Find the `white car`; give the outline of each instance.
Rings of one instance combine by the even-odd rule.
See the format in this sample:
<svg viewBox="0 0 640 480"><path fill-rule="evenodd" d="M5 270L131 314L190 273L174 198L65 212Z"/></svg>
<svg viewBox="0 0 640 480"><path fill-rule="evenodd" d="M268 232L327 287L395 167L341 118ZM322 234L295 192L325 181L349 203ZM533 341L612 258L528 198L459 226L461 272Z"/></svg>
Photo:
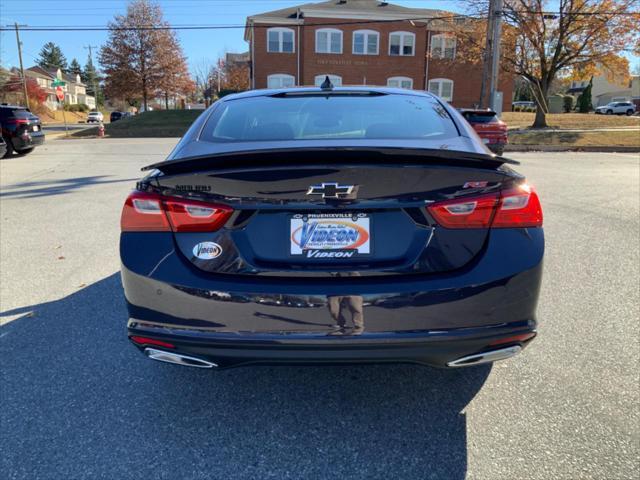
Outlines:
<svg viewBox="0 0 640 480"><path fill-rule="evenodd" d="M632 115L635 113L636 109L635 105L631 102L611 102L609 104L595 108L595 114L605 114L609 115L616 114L621 114Z"/></svg>
<svg viewBox="0 0 640 480"><path fill-rule="evenodd" d="M532 101L516 101L512 103L512 108L514 109L517 107L531 108L535 108L536 106L534 102Z"/></svg>
<svg viewBox="0 0 640 480"><path fill-rule="evenodd" d="M102 112L98 111L92 111L88 113L87 119L87 123L98 122L102 122L103 120L103 116Z"/></svg>

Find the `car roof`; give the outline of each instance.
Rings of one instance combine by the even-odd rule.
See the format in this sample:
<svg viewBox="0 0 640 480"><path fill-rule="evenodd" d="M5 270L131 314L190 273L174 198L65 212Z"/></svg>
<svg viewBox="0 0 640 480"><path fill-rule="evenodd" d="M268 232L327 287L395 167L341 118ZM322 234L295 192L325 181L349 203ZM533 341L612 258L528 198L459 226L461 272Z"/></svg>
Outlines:
<svg viewBox="0 0 640 480"><path fill-rule="evenodd" d="M368 94L388 94L405 95L435 98L430 92L388 87L380 87L364 85L361 86L356 85L352 86L345 86L335 87L331 89L323 89L319 87L294 87L274 89L260 89L247 91L228 95L220 99L222 101L227 101L247 98L262 97L289 94L311 94L324 93L328 95L339 93L346 94L351 93Z"/></svg>

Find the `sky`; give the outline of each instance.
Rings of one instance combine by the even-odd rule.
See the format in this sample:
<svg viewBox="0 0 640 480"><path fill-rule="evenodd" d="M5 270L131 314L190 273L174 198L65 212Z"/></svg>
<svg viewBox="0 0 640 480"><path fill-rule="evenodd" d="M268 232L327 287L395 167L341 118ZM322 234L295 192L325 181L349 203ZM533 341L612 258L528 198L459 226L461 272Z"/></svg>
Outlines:
<svg viewBox="0 0 640 480"><path fill-rule="evenodd" d="M105 26L117 14L125 13L128 0L0 0L0 25L5 26L16 22L30 26L77 25ZM272 10L308 3L314 3L314 0L159 0L166 19L171 25L204 24L223 24L244 25L247 16ZM86 62L88 53L87 45L98 46L106 42L108 32L100 31L78 32L43 32L23 31L20 35L23 46L23 61L26 67L33 65L43 44L51 40L60 46L68 61L76 57L83 66ZM228 52L248 51L248 44L243 40L243 28L215 30L178 31L181 44L191 67L205 59L215 60ZM15 32L0 32L0 64L5 67L19 66ZM440 0L398 0L391 3L417 8L434 8L458 11L456 1Z"/></svg>
<svg viewBox="0 0 640 480"><path fill-rule="evenodd" d="M128 0L0 0L0 26L16 23L32 26L105 26L117 14L125 13ZM311 2L314 0L159 0L167 20L171 25L208 24L244 25L247 16L268 11ZM51 40L60 46L68 61L76 57L82 66L86 63L88 54L87 46L99 46L106 42L107 31L63 32L46 32L24 31L21 35L25 68L34 65L43 44ZM205 60L214 61L226 52L242 52L249 48L244 40L242 28L217 30L177 31L191 68ZM0 33L0 64L6 68L19 65L15 33L4 31ZM460 2L452 0L392 0L392 3L415 8L432 8L460 12ZM632 67L640 63L640 59L632 58ZM98 52L94 52L94 62Z"/></svg>

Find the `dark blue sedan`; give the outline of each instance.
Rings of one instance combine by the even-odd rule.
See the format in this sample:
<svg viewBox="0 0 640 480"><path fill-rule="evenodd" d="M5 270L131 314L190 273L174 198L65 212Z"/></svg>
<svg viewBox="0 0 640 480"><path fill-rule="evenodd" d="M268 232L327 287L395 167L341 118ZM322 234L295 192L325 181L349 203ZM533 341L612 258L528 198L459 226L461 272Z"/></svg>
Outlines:
<svg viewBox="0 0 640 480"><path fill-rule="evenodd" d="M541 205L534 189L509 165L518 163L489 153L468 123L450 105L429 93L374 87L331 88L333 87L252 91L223 98L201 115L165 161L147 167L148 173L124 202L120 248L123 281L129 313L128 334L131 341L151 359L195 367L218 368L254 364L326 364L408 362L446 367L475 365L512 357L536 336L536 307L541 280L544 245Z"/></svg>

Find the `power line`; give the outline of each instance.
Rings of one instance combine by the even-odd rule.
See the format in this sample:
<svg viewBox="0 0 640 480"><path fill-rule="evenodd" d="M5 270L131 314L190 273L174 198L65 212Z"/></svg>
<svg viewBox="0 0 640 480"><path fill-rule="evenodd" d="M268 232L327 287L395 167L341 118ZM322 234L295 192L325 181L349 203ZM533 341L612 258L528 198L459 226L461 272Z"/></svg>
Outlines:
<svg viewBox="0 0 640 480"><path fill-rule="evenodd" d="M248 26L245 24L216 24L208 25L204 24L186 25L170 25L157 25L122 27L96 26L27 26L22 28L23 31L107 31L114 30L118 31L175 30L211 30L234 29L244 29ZM308 26L316 27L323 26L338 26L368 24L389 23L406 21L407 22L428 22L442 20L475 19L482 18L468 15L453 14L439 17L415 17L400 19L378 20L360 20L337 22L330 22L314 23ZM272 28L273 25L267 24L252 24L253 28ZM12 29L0 27L0 32Z"/></svg>

